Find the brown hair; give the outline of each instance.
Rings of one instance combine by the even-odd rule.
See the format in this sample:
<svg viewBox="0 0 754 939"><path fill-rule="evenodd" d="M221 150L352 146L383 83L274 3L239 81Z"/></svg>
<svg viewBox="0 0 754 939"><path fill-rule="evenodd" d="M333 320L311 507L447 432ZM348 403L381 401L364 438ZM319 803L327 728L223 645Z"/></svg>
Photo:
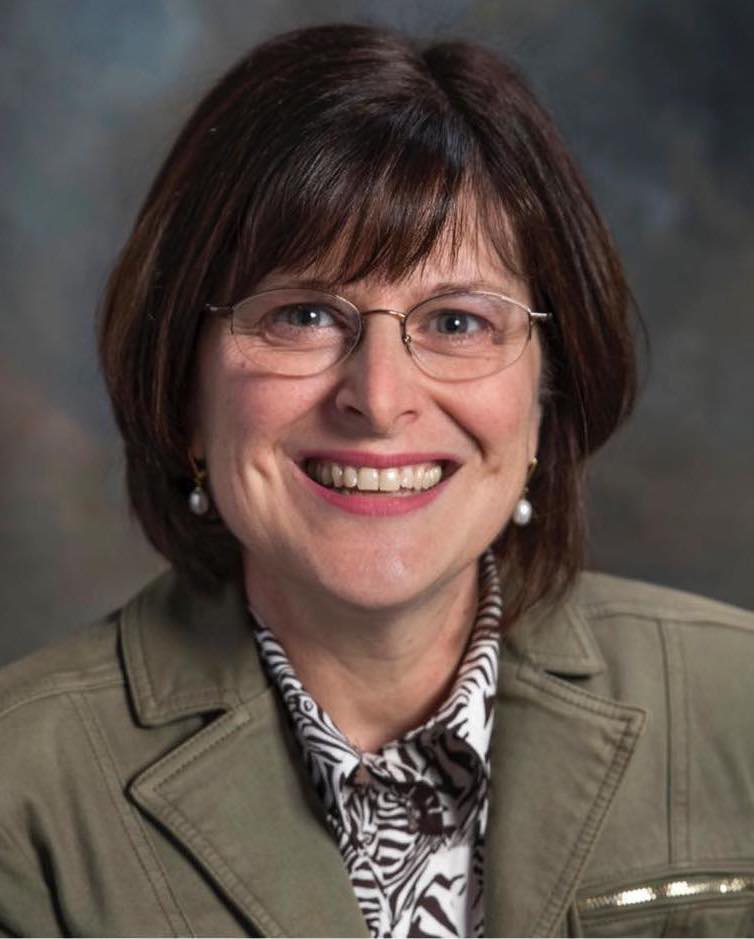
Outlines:
<svg viewBox="0 0 754 939"><path fill-rule="evenodd" d="M510 618L536 601L561 595L583 563L584 539L583 483L585 458L606 441L634 405L636 377L628 292L616 252L582 180L551 121L516 70L475 43L449 42L423 48L405 36L381 29L336 24L291 32L257 47L221 79L190 117L152 186L108 285L102 313L100 345L102 366L126 449L128 486L132 506L152 544L179 569L207 588L239 573L239 548L219 518L197 518L188 511L190 400L196 343L206 302L236 302L273 268L296 269L329 263L334 283L346 283L372 273L396 280L418 266L449 231L456 245L470 196L479 230L493 243L503 261L528 282L535 308L554 312L554 320L541 333L548 376L537 469L529 488L536 515L528 529L507 525L495 545L506 574Z"/></svg>

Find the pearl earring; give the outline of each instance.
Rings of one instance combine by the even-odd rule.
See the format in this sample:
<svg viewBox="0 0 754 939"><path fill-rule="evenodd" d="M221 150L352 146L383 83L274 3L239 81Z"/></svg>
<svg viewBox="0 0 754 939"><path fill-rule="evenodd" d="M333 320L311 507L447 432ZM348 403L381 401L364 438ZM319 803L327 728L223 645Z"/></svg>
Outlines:
<svg viewBox="0 0 754 939"><path fill-rule="evenodd" d="M199 468L191 454L189 454L189 459L191 466L195 485L189 496L188 501L189 508L192 513L198 516L203 516L209 511L209 498L204 487L204 482L207 476L206 470Z"/></svg>
<svg viewBox="0 0 754 939"><path fill-rule="evenodd" d="M537 465L537 459L533 458L529 465L527 475L527 479L522 496L520 497L515 506L512 517L513 522L518 526L522 527L526 526L530 523L533 516L533 508L531 503L527 497L528 493L528 483Z"/></svg>
<svg viewBox="0 0 754 939"><path fill-rule="evenodd" d="M512 517L515 524L521 527L528 525L532 519L533 509L531 502L523 495L517 502Z"/></svg>

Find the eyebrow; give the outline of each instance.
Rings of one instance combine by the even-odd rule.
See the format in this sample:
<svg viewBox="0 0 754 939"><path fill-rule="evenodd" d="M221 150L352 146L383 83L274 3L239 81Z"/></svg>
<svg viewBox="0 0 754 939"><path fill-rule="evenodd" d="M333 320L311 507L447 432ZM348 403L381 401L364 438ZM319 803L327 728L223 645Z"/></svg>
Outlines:
<svg viewBox="0 0 754 939"><path fill-rule="evenodd" d="M486 291L496 293L505 293L511 288L501 284L493 284L483 280L472 280L455 282L445 281L428 285L422 293L429 297L450 293L455 293L471 291ZM328 281L314 278L298 278L294 277L279 286L289 286L294 288L311 289L341 295L342 291L347 290L345 286Z"/></svg>
<svg viewBox="0 0 754 939"><path fill-rule="evenodd" d="M500 284L493 284L483 280L475 281L447 282L440 282L431 286L431 293L438 294L461 291L489 291L497 293L504 292L507 288Z"/></svg>

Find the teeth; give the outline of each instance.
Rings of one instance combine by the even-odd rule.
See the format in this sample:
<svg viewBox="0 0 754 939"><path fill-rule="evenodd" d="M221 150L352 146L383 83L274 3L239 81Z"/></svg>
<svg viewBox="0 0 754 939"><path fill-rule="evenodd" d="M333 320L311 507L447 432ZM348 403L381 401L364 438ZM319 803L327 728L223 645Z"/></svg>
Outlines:
<svg viewBox="0 0 754 939"><path fill-rule="evenodd" d="M380 487L380 471L376 469L366 467L362 467L358 470L357 483L357 488L362 491L378 491Z"/></svg>
<svg viewBox="0 0 754 939"><path fill-rule="evenodd" d="M394 492L399 490L401 486L399 469L395 468L388 468L380 471L379 476L379 490L385 492Z"/></svg>
<svg viewBox="0 0 754 939"><path fill-rule="evenodd" d="M328 461L308 461L306 469L311 477L327 487L368 492L397 492L401 490L424 491L438 484L444 474L440 463L421 464L381 469L364 466L357 468Z"/></svg>

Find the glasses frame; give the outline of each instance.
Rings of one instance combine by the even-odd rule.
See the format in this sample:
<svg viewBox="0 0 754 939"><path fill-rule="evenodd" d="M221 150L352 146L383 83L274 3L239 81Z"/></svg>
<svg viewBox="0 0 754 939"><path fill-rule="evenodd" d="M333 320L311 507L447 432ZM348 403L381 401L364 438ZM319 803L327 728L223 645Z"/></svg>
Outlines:
<svg viewBox="0 0 754 939"><path fill-rule="evenodd" d="M308 291L324 298L337 301L352 311L359 326L353 343L338 359L321 369L306 374L288 377L310 377L321 374L345 361L360 344L364 331L364 317L377 314L388 315L399 320L402 344L416 365L423 373L436 380L443 381L466 381L489 376L510 367L520 360L531 340L534 325L553 320L553 313L535 311L520 301L498 292L482 290L462 290L445 292L425 298L405 312L389 308L375 308L362 310L345 297L326 291L304 286L282 286L252 293L235 304L227 305L205 304L205 311L230 320L230 332L235 335L233 328L233 319L236 309L248 301L285 290L295 290ZM513 304L524 311L528 318L528 332L519 354L514 360L491 371L469 378L448 379L434 374L422 364L421 352L416 350L411 336L407 332L406 323L413 312L431 302L450 297L467 295L492 297Z"/></svg>

